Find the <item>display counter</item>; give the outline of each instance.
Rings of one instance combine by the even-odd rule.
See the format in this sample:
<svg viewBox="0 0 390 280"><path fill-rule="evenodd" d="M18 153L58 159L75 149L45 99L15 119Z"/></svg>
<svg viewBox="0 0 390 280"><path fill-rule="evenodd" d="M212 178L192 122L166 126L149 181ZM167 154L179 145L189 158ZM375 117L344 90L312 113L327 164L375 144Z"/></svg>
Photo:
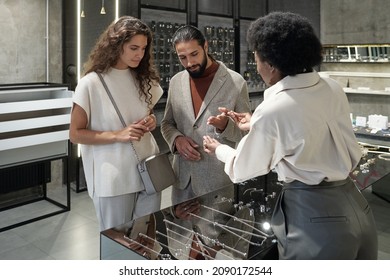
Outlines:
<svg viewBox="0 0 390 280"><path fill-rule="evenodd" d="M275 203L282 187L275 173L271 172L267 175L258 177L235 186L235 196L221 196L218 201L212 207L201 204L202 214L192 216L192 220L197 220L209 225L208 231L199 231L199 227L194 223L189 226L172 218L173 208L180 204L166 207L160 211L138 219L131 223L103 231L100 238L101 259L163 260L200 259L208 260L221 259L249 260L268 259L278 259L277 242L270 227L270 222ZM350 176L360 191L372 186L372 192L384 198L390 197L389 187L390 174L389 146L361 143L363 156L359 164ZM223 193L223 188L215 193ZM202 200L202 196L195 198ZM218 215L220 219L213 219ZM224 207L219 206L224 203Z"/></svg>
<svg viewBox="0 0 390 280"><path fill-rule="evenodd" d="M363 149L363 155L358 165L353 172L351 172L350 176L354 181L356 186L361 190L371 187L372 189L372 193L389 202L390 202L390 147L389 142L382 139L375 138L357 137Z"/></svg>
<svg viewBox="0 0 390 280"><path fill-rule="evenodd" d="M193 214L191 218L193 222L190 226L184 222L177 222L177 219L172 219L172 210L174 206L169 206L155 213L138 219L128 225L124 225L101 232L101 259L157 259L161 260L172 259L203 259L207 260L220 259L277 259L276 241L269 226L274 204L281 186L276 184L264 191L263 184L265 179L263 176L235 186L236 192L234 196L220 196L212 206L201 205L201 211L199 215ZM203 197L192 198L202 201ZM199 228L208 230L199 230Z"/></svg>

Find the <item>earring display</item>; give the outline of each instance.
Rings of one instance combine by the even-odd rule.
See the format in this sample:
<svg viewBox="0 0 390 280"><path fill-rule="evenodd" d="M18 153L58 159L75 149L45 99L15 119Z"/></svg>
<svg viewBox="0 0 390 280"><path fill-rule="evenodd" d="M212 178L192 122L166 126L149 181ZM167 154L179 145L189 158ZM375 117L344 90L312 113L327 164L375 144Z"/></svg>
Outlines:
<svg viewBox="0 0 390 280"><path fill-rule="evenodd" d="M243 76L246 81L247 81L248 87L249 92L253 92L265 90L266 86L264 82L261 77L257 71L257 64L256 64L254 52L248 50L247 52L246 59L246 68L244 71Z"/></svg>
<svg viewBox="0 0 390 280"><path fill-rule="evenodd" d="M158 21L152 21L148 23L153 33L153 37L154 39L152 53L154 57L156 65L159 71L160 75L160 84L164 91L164 96L166 96L168 89L170 80L173 75L182 70L182 67L177 56L174 51L172 44L172 37L174 33L182 24L172 22Z"/></svg>
<svg viewBox="0 0 390 280"><path fill-rule="evenodd" d="M225 63L225 65L231 69L234 69L234 36L235 36L233 28L224 27L220 26L216 26L206 25L203 31L206 38L209 44L208 52L216 59L221 61Z"/></svg>

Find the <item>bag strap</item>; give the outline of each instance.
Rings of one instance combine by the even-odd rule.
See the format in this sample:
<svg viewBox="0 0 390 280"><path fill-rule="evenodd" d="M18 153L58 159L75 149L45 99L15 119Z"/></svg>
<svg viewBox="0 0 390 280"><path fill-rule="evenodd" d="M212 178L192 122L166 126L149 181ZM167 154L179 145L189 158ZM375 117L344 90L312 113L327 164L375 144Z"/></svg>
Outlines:
<svg viewBox="0 0 390 280"><path fill-rule="evenodd" d="M101 73L96 72L102 83L113 105L123 126L125 128L127 127L126 122L125 122L123 117L108 87L101 74ZM138 162L140 163L140 160L132 142L131 140L130 143L135 155Z"/></svg>

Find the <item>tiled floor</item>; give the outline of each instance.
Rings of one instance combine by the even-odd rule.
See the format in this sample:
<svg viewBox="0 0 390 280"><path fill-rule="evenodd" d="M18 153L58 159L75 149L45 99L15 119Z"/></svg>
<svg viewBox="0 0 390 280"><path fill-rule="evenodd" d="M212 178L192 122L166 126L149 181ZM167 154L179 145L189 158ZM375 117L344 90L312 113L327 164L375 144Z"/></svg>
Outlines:
<svg viewBox="0 0 390 280"><path fill-rule="evenodd" d="M98 260L100 255L99 248L99 229L92 202L87 193L87 192L76 193L71 190L71 211L53 216L42 220L6 231L0 233L0 259L43 260L57 259L66 260Z"/></svg>
<svg viewBox="0 0 390 280"><path fill-rule="evenodd" d="M76 193L71 191L71 211L19 227L2 232L0 232L0 259L5 260L51 260L55 259L66 260L97 260L100 258L99 249L99 230L92 202L86 192ZM379 259L390 260L390 204L374 195L368 189L363 192L371 204L373 211L377 221L379 241ZM0 219L7 219L3 212Z"/></svg>

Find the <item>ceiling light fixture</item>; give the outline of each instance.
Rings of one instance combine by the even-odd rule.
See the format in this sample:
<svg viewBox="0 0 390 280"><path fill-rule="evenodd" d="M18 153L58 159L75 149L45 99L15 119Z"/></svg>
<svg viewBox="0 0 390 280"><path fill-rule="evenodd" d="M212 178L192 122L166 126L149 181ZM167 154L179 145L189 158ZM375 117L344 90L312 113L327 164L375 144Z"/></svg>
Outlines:
<svg viewBox="0 0 390 280"><path fill-rule="evenodd" d="M104 5L104 0L102 0L102 5L101 9L100 14L104 14L102 15L106 14L105 8Z"/></svg>
<svg viewBox="0 0 390 280"><path fill-rule="evenodd" d="M83 0L82 3L82 8L81 12L80 17L84 18L85 16L84 5L84 1L86 0Z"/></svg>

